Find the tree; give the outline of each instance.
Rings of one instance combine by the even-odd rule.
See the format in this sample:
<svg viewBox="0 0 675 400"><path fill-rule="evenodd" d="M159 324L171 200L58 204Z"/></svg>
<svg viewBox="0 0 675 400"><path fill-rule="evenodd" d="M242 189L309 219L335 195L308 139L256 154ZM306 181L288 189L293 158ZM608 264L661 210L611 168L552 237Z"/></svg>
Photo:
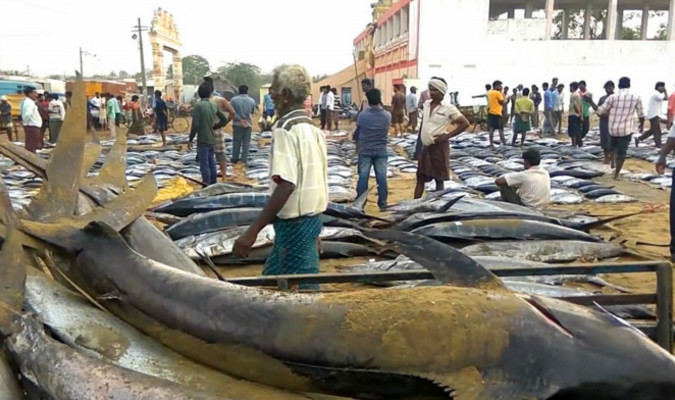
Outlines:
<svg viewBox="0 0 675 400"><path fill-rule="evenodd" d="M126 79L130 78L130 74L127 72L123 70L120 70L118 73L118 77L121 79Z"/></svg>
<svg viewBox="0 0 675 400"><path fill-rule="evenodd" d="M209 75L211 70L208 60L201 56L197 55L190 55L182 58L183 80L183 84L195 85L199 84L203 79L203 77Z"/></svg>
<svg viewBox="0 0 675 400"><path fill-rule="evenodd" d="M257 93L261 85L261 71L259 67L253 64L243 63L228 63L225 65L220 67L217 72L221 74L236 86L245 85L249 86L249 93Z"/></svg>
<svg viewBox="0 0 675 400"><path fill-rule="evenodd" d="M61 80L63 79L63 75L59 74L52 74L47 77L48 79Z"/></svg>
<svg viewBox="0 0 675 400"><path fill-rule="evenodd" d="M316 83L328 77L330 75L324 74L320 74L322 75L316 75L312 77L313 83Z"/></svg>
<svg viewBox="0 0 675 400"><path fill-rule="evenodd" d="M153 71L150 69L146 69L146 74L145 72L146 79L152 79ZM137 80L135 81L140 81L142 76L140 72L133 74L133 79Z"/></svg>
<svg viewBox="0 0 675 400"><path fill-rule="evenodd" d="M117 79L117 73L115 71L112 71L108 74L108 78L113 79Z"/></svg>

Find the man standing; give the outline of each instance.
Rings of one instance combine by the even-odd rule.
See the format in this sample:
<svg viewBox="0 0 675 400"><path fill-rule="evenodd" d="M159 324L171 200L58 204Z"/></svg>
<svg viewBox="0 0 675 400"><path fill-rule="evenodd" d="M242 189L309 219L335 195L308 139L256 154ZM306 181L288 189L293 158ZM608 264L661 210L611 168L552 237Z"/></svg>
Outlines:
<svg viewBox="0 0 675 400"><path fill-rule="evenodd" d="M503 110L507 105L507 101L502 92L502 82L498 80L492 84L492 90L488 92L487 96L488 100L488 127L490 147L494 148L493 135L495 130L499 130L500 142L503 145L507 144L504 133L503 116Z"/></svg>
<svg viewBox="0 0 675 400"><path fill-rule="evenodd" d="M90 101L91 105L90 116L91 114L94 129L96 130L100 129L100 121L99 119L100 115L100 111L102 104L100 95L97 91L94 96Z"/></svg>
<svg viewBox="0 0 675 400"><path fill-rule="evenodd" d="M416 95L417 89L414 85L410 89L410 93L406 97L406 110L409 119L406 131L413 133L417 130L418 117L417 102L417 97Z"/></svg>
<svg viewBox="0 0 675 400"><path fill-rule="evenodd" d="M391 109L392 125L394 129L394 136L399 137L402 133L402 125L405 115L405 98L401 90L401 85L394 85L394 94L391 101Z"/></svg>
<svg viewBox="0 0 675 400"><path fill-rule="evenodd" d="M26 150L35 153L37 149L42 149L44 144L44 136L41 130L43 123L36 102L38 95L36 89L33 87L28 87L24 89L25 97L21 104L21 117L24 130L25 140L25 146Z"/></svg>
<svg viewBox="0 0 675 400"><path fill-rule="evenodd" d="M72 106L72 92L70 91L66 91L65 95L66 99L65 103L64 104L67 112Z"/></svg>
<svg viewBox="0 0 675 400"><path fill-rule="evenodd" d="M661 148L661 123L662 105L664 101L668 100L668 96L666 90L664 82L657 82L655 86L655 92L650 97L647 113L647 118L650 123L650 129L642 134L641 136L635 138L636 147L638 146L640 141L644 140L653 135L656 148Z"/></svg>
<svg viewBox="0 0 675 400"><path fill-rule="evenodd" d="M581 119L582 111L581 96L578 90L579 86L577 82L572 82L570 85L570 101L568 113L568 136L570 137L572 146L581 147L582 137L582 125Z"/></svg>
<svg viewBox="0 0 675 400"><path fill-rule="evenodd" d="M529 98L530 93L528 88L523 88L522 96L515 100L515 111L514 132L512 140L512 146L516 145L518 134L522 134L522 137L520 146L523 147L527 132L531 130L530 122L535 111L534 102Z"/></svg>
<svg viewBox="0 0 675 400"><path fill-rule="evenodd" d="M532 115L532 129L539 129L539 106L542 101L542 96L537 85L532 85L532 90L529 96L533 103L534 107L534 111Z"/></svg>
<svg viewBox="0 0 675 400"><path fill-rule="evenodd" d="M116 136L116 125L117 111L118 104L116 98L111 93L106 93L106 106L107 124L113 138L117 137ZM162 134L164 145L166 144L163 133Z"/></svg>
<svg viewBox="0 0 675 400"><path fill-rule="evenodd" d="M597 110L597 114L601 116L605 115L609 115L609 131L610 139L609 148L615 159L615 168L614 179L618 180L625 158L628 147L630 143L631 136L634 132L634 119L636 112L640 121L638 131L642 134L644 125L644 117L641 98L629 91L631 85L629 77L622 77L619 81L619 92L608 97L602 106L598 107L590 98L586 99L593 108Z"/></svg>
<svg viewBox="0 0 675 400"><path fill-rule="evenodd" d="M424 147L420 153L417 172L417 180L414 195L414 199L421 198L424 192L425 182L435 181L437 191L444 190L444 181L449 178L449 139L465 131L470 125L468 121L454 105L445 105L441 103L448 91L447 83L441 78L432 78L428 84L431 100L425 103L423 111L423 122L420 133ZM456 127L449 133L445 132L445 128L451 121Z"/></svg>
<svg viewBox="0 0 675 400"><path fill-rule="evenodd" d="M609 127L609 117L606 115L601 115L599 123L600 139L600 145L603 150L604 154L604 164L611 164L611 167L614 168L614 161L609 145L610 140ZM604 88L607 94L599 99L598 106L602 106L611 95L614 94L615 85L613 81L609 81L605 83Z"/></svg>
<svg viewBox="0 0 675 400"><path fill-rule="evenodd" d="M550 177L547 170L539 166L541 158L538 150L534 149L529 149L523 153L523 162L525 170L520 172L509 173L495 180L495 184L499 186L501 194L502 200L509 203L521 205L537 209L543 209L550 203Z"/></svg>
<svg viewBox="0 0 675 400"><path fill-rule="evenodd" d="M331 87L327 85L326 102L326 129L330 132L332 127L334 110L335 106L335 97Z"/></svg>
<svg viewBox="0 0 675 400"><path fill-rule="evenodd" d="M356 118L357 124L353 136L353 138L356 144L356 149L358 154L359 139L360 129L358 125L358 117L360 113L368 109L369 107L367 98L365 98L365 94L370 90L374 89L374 83L372 79L368 78L364 78L361 82L361 86L364 99L361 104L359 111ZM357 167L358 170L358 164Z"/></svg>
<svg viewBox="0 0 675 400"><path fill-rule="evenodd" d="M333 100L332 121L334 125L336 131L339 130L339 118L342 107L342 103L337 91L337 88L332 88L331 91L333 95Z"/></svg>
<svg viewBox="0 0 675 400"><path fill-rule="evenodd" d="M666 156L672 153L675 149L675 125L668 124L670 125L670 130L667 136L667 140L661 149L659 157L656 163L656 172L660 174L664 173L666 166ZM670 231L671 237L670 244L671 262L675 262L675 192L672 188L675 188L675 174L672 174L672 182L670 201Z"/></svg>
<svg viewBox="0 0 675 400"><path fill-rule="evenodd" d="M66 114L65 107L62 101L58 99L58 95L53 94L51 100L49 104L49 135L51 143L56 143Z"/></svg>
<svg viewBox="0 0 675 400"><path fill-rule="evenodd" d="M227 163L225 149L225 136L222 128L212 130L214 131L214 155L221 172L222 179L224 182L226 177ZM222 97L216 96L212 96L210 99L212 104L215 105L217 110L228 114L228 122L232 119L235 114L235 112L228 100ZM219 121L217 113L214 121L214 125L218 125Z"/></svg>
<svg viewBox="0 0 675 400"><path fill-rule="evenodd" d="M239 95L232 98L230 103L235 113L233 123L233 147L232 164L242 162L244 166L247 166L252 128L252 117L256 107L255 102L252 98L248 96L248 86L242 84L239 88Z"/></svg>
<svg viewBox="0 0 675 400"><path fill-rule="evenodd" d="M590 104L584 99L587 97L592 98L592 93L587 90L586 81L582 80L578 82L579 88L579 92L581 99L582 108L581 121L581 139L583 139L588 133L590 129Z"/></svg>
<svg viewBox="0 0 675 400"><path fill-rule="evenodd" d="M274 117L275 113L274 108L274 102L272 98L271 87L268 91L268 93L264 95L263 100L263 118L267 119L269 117L270 119Z"/></svg>
<svg viewBox="0 0 675 400"><path fill-rule="evenodd" d="M36 101L38 107L38 111L42 120L41 133L43 137L47 130L49 126L49 100L45 97L50 95L46 91L45 94L38 94L37 103Z"/></svg>
<svg viewBox="0 0 675 400"><path fill-rule="evenodd" d="M322 130L326 130L326 125L328 121L328 92L330 92L330 86L323 86L321 89L322 93L320 99L319 109L320 111L320 126Z"/></svg>
<svg viewBox="0 0 675 400"><path fill-rule="evenodd" d="M358 152L358 167L359 175L357 187L357 195L360 196L368 190L368 184L371 168L374 167L378 189L378 205L381 210L387 205L387 196L388 192L387 181L387 150L386 146L389 126L391 122L391 114L383 109L381 105L381 92L375 88L366 93L370 108L358 115L358 123L360 130Z"/></svg>
<svg viewBox="0 0 675 400"><path fill-rule="evenodd" d="M564 85L559 83L553 93L553 97L554 109L553 113L554 117L554 132L557 125L557 134L560 135L562 134L562 121L564 110L564 102L563 97Z"/></svg>
<svg viewBox="0 0 675 400"><path fill-rule="evenodd" d="M545 135L550 135L554 134L553 111L554 107L553 98L553 91L549 89L549 84L545 81L542 86L544 93L544 121L542 129L542 133Z"/></svg>
<svg viewBox="0 0 675 400"><path fill-rule="evenodd" d="M216 145L214 130L224 127L227 123L227 117L210 101L210 97L213 91L212 86L207 82L202 82L199 87L198 92L200 99L193 107L192 116L192 126L189 138L188 147L191 148L193 140L197 135L197 150L202 178L203 182L208 185L217 183L217 174L214 149ZM217 119L218 123L213 124Z"/></svg>
<svg viewBox="0 0 675 400"><path fill-rule="evenodd" d="M516 113L515 108L515 104L516 100L520 97L520 92L519 94L518 88L514 88L511 95L509 96L510 110L510 115L509 124L510 126L513 121Z"/></svg>
<svg viewBox="0 0 675 400"><path fill-rule="evenodd" d="M7 97L3 95L0 99L0 133L4 132L7 134L9 141L13 141L12 130L13 132L12 114L11 116L12 107L9 102Z"/></svg>
<svg viewBox="0 0 675 400"><path fill-rule="evenodd" d="M509 93L509 87L504 87L502 92L504 97L505 101L504 105L502 109L502 127L505 127L504 128L508 125L509 121L509 104L510 100Z"/></svg>
<svg viewBox="0 0 675 400"><path fill-rule="evenodd" d="M123 116L122 111L124 107L124 102L122 96L119 95L115 97L115 111L116 115L115 120L115 127L119 127Z"/></svg>
<svg viewBox="0 0 675 400"><path fill-rule="evenodd" d="M154 93L155 95L154 110L157 128L162 138L163 146L166 146L166 137L164 132L167 130L168 118L168 108L166 104L162 98L162 92L157 89Z"/></svg>
<svg viewBox="0 0 675 400"><path fill-rule="evenodd" d="M274 223L275 241L272 251L265 264L263 275L318 273L319 264L319 236L322 227L321 214L326 210L328 202L327 167L327 150L323 132L314 126L310 118L305 115L303 103L311 88L311 78L303 67L294 65L275 68L272 86L276 110L280 117L275 125L270 161L270 189L272 193L268 202L258 218L234 244L233 253L239 257L247 257L260 231L270 223ZM315 289L316 285L299 285L301 289L310 288Z"/></svg>

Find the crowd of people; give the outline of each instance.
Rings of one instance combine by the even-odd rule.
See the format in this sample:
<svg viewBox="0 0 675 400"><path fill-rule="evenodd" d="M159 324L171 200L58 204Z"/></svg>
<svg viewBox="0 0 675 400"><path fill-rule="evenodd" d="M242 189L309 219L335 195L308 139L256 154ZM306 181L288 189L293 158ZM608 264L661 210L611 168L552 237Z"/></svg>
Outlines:
<svg viewBox="0 0 675 400"><path fill-rule="evenodd" d="M44 136L48 131L50 144L56 143L67 111L71 106L72 93L67 91L64 101L60 96L48 92L40 93L33 87L24 88L25 97L20 104L20 115L25 134L25 148L29 151L34 152L44 147ZM3 95L0 99L0 133L6 133L10 141L13 140L13 133L15 129L12 119L12 107L7 97Z"/></svg>

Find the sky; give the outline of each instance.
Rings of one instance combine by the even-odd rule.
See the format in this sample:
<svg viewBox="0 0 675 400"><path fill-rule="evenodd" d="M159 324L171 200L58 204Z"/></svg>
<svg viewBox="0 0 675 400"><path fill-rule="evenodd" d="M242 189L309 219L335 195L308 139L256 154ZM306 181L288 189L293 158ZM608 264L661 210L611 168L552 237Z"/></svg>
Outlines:
<svg viewBox="0 0 675 400"><path fill-rule="evenodd" d="M2 0L2 14L6 16L0 25L0 69L25 71L29 68L32 75L71 74L79 67L79 47L96 56L84 56L84 75L102 74L122 70L132 73L140 71L140 59L137 41L131 39L132 29L140 16L142 25L149 26L155 9L161 7L173 14L183 45L182 56L197 54L205 57L210 63L212 70L228 62L247 62L257 65L266 73L281 63L296 63L305 66L311 75L332 74L352 64L352 41L366 26L371 16L370 0L343 0L339 1L305 0L224 0L217 1L165 0L154 2L143 0L116 0L112 2L69 0L58 2L47 2L36 0ZM152 58L148 37L146 32L143 37L146 69L152 69ZM166 65L172 58L167 52L164 57Z"/></svg>

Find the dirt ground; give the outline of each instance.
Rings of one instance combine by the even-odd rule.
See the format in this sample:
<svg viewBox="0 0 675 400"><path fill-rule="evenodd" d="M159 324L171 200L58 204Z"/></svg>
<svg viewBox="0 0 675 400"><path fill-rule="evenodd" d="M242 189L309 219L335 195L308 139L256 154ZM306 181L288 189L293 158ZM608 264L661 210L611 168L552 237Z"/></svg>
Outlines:
<svg viewBox="0 0 675 400"><path fill-rule="evenodd" d="M655 188L644 183L625 180L615 182L609 174L595 180L615 187L620 191L637 199L636 203L620 204L599 204L588 202L579 205L553 206L554 209L586 212L595 216L604 217L639 212L643 213L611 223L592 232L607 240L623 244L632 254L621 258L621 262L644 259L667 260L670 256L668 245L670 239L669 226L669 191ZM655 288L655 273L639 273L637 274L613 274L605 276L608 281L636 292L653 292ZM388 199L390 204L412 198L415 181L415 174L400 174L389 179L389 195ZM320 272L336 272L366 261L370 257L358 257L346 259L321 260ZM164 201L177 197L197 188L194 184L183 181L160 191L157 201ZM240 267L223 267L218 270L226 277L256 276L260 274L263 265L251 265ZM653 172L653 164L640 160L632 159L626 161L624 169L633 172ZM366 212L376 215L381 215L376 205L377 196L376 191L371 191L366 208ZM322 291L351 290L363 287L362 285L340 284L342 285L322 285ZM245 171L237 165L233 176L227 180L245 183L255 183L245 179ZM342 121L340 129L349 132L353 131L353 124ZM99 138L109 138L108 133L98 133ZM231 129L228 125L226 132L231 134ZM371 185L376 184L371 178ZM253 120L257 121L259 115Z"/></svg>

